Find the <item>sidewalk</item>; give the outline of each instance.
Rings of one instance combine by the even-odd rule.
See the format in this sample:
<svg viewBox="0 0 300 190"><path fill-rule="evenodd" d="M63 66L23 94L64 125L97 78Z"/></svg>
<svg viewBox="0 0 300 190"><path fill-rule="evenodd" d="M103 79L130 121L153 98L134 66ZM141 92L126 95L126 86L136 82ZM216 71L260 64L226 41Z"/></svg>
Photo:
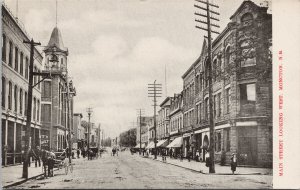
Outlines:
<svg viewBox="0 0 300 190"><path fill-rule="evenodd" d="M175 159L168 157L166 159L166 164L169 164L173 165L187 169L205 174L209 174L209 168L205 166L205 162L197 162L193 160L192 159L189 163L187 159L183 159L181 162L180 159ZM235 174L238 175L272 175L272 169L270 168L259 168L241 167L237 167ZM220 166L219 164L215 164L215 169L216 173L212 175L232 175L231 168L230 166ZM157 155L157 159L154 161L158 161L162 162L162 157ZM154 159L154 155L149 155L148 159Z"/></svg>
<svg viewBox="0 0 300 190"><path fill-rule="evenodd" d="M26 179L24 178L22 178L23 165L21 164L19 165L3 167L1 168L2 180L1 178L2 187L10 186L17 183L22 183L26 181ZM28 179L30 179L38 176L43 174L42 171L42 166L40 167L35 168L35 164L33 163L31 163L31 167L28 167Z"/></svg>

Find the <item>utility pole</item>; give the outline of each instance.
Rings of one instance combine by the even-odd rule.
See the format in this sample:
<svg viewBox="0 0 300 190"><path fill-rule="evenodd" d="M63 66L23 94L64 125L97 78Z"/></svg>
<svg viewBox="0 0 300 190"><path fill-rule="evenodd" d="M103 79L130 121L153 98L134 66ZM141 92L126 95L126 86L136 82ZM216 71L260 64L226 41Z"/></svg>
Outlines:
<svg viewBox="0 0 300 190"><path fill-rule="evenodd" d="M90 108L87 108L88 118L89 118L88 129L87 142L88 156L88 160L90 160L89 150L90 146L90 126L91 122L90 124L90 119L92 111L92 108L88 107Z"/></svg>
<svg viewBox="0 0 300 190"><path fill-rule="evenodd" d="M139 142L140 145L140 148L139 153L141 156L141 148L142 150L141 143L142 145L141 140L141 135L142 121L142 114L144 113L144 110L140 108L141 109L138 109L139 124L140 127L138 128L140 129L139 132L140 130L139 135L140 133L139 138L140 136L139 140L140 144ZM143 113L142 112L143 110Z"/></svg>
<svg viewBox="0 0 300 190"><path fill-rule="evenodd" d="M154 83L150 84L148 84L148 97L153 98L153 103L155 104L151 105L154 107L154 125L154 151L155 155L154 159L157 159L157 139L156 120L156 114L157 98L162 96L162 84L157 84L155 79Z"/></svg>
<svg viewBox="0 0 300 190"><path fill-rule="evenodd" d="M31 120L32 114L31 116L32 108L32 101L33 81L33 73L34 51L34 47L38 45L42 45L40 43L36 42L35 43L33 39L30 40L32 41L25 41L24 39L23 43L30 44L30 55L29 74L28 92L27 107L27 111L25 139L25 158L23 164L23 169L22 178L24 178L28 179L28 170L29 154L30 148L31 150L30 144L31 126Z"/></svg>
<svg viewBox="0 0 300 190"><path fill-rule="evenodd" d="M97 133L98 137L98 152L100 148L100 138L101 132L100 123L98 126L98 135Z"/></svg>
<svg viewBox="0 0 300 190"><path fill-rule="evenodd" d="M216 31L211 29L211 27L221 28L219 27L221 26L211 23L211 20L217 21L221 21L219 19L212 16L210 15L220 15L219 13L214 11L210 9L210 7L219 8L219 6L214 4L209 3L209 0L204 1L202 0L195 0L198 2L206 5L206 8L196 5L193 6L197 8L205 11L206 13L207 14L195 13L195 15L203 17L207 19L207 21L204 21L195 19L195 21L206 25L208 27L206 28L200 26L196 26L196 28L206 31L207 31L208 47L208 60L207 64L209 73L208 75L209 99L209 114L210 136L210 146L209 151L210 158L209 173L215 173L215 164L214 155L215 149L214 145L215 137L215 129L214 118L213 107L212 86L212 40L211 33L220 34L220 33Z"/></svg>

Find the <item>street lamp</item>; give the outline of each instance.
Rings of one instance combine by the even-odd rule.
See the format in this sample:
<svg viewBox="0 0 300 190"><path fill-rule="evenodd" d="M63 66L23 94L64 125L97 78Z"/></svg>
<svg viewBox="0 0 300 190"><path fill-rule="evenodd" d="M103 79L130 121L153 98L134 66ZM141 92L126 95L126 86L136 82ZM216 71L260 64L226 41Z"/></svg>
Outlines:
<svg viewBox="0 0 300 190"><path fill-rule="evenodd" d="M88 160L90 160L89 150L90 144L90 117L93 111L92 112L92 108L87 108L88 118L89 116L88 130L87 140L87 144L88 154L87 152L88 156Z"/></svg>

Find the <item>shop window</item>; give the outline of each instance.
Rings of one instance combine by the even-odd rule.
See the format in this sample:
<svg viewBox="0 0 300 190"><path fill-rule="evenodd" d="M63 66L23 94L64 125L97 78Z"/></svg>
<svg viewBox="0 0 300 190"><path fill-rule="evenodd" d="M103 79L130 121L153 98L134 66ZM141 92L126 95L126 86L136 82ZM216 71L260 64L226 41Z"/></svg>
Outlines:
<svg viewBox="0 0 300 190"><path fill-rule="evenodd" d="M224 134L225 138L224 139L225 151L228 152L230 151L230 128L226 128L228 129L224 129Z"/></svg>
<svg viewBox="0 0 300 190"><path fill-rule="evenodd" d="M7 52L6 47L6 37L4 33L2 36L2 61L5 62L6 62L6 50Z"/></svg>
<svg viewBox="0 0 300 190"><path fill-rule="evenodd" d="M216 152L220 152L221 150L221 133L219 132L217 132L215 136L215 150Z"/></svg>
<svg viewBox="0 0 300 190"><path fill-rule="evenodd" d="M6 81L5 77L2 77L2 94L1 92L2 98L2 107L5 108L6 98Z"/></svg>

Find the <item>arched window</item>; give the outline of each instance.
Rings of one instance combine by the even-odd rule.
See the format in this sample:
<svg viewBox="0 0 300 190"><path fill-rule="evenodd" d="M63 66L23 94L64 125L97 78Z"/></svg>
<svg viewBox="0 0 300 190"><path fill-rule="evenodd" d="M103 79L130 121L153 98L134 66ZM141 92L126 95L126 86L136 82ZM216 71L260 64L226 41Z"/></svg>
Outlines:
<svg viewBox="0 0 300 190"><path fill-rule="evenodd" d="M11 41L9 43L9 58L8 65L12 67L12 62L13 56L12 58L13 54L13 45Z"/></svg>
<svg viewBox="0 0 300 190"><path fill-rule="evenodd" d="M228 46L225 51L225 67L229 65L230 61L230 46Z"/></svg>
<svg viewBox="0 0 300 190"><path fill-rule="evenodd" d="M6 81L5 77L2 77L2 107L5 108L6 98Z"/></svg>
<svg viewBox="0 0 300 190"><path fill-rule="evenodd" d="M6 62L6 37L4 33L2 36L2 61Z"/></svg>
<svg viewBox="0 0 300 190"><path fill-rule="evenodd" d="M248 26L252 24L253 20L253 15L250 13L246 13L242 16L241 20L241 24L242 22L243 26Z"/></svg>

